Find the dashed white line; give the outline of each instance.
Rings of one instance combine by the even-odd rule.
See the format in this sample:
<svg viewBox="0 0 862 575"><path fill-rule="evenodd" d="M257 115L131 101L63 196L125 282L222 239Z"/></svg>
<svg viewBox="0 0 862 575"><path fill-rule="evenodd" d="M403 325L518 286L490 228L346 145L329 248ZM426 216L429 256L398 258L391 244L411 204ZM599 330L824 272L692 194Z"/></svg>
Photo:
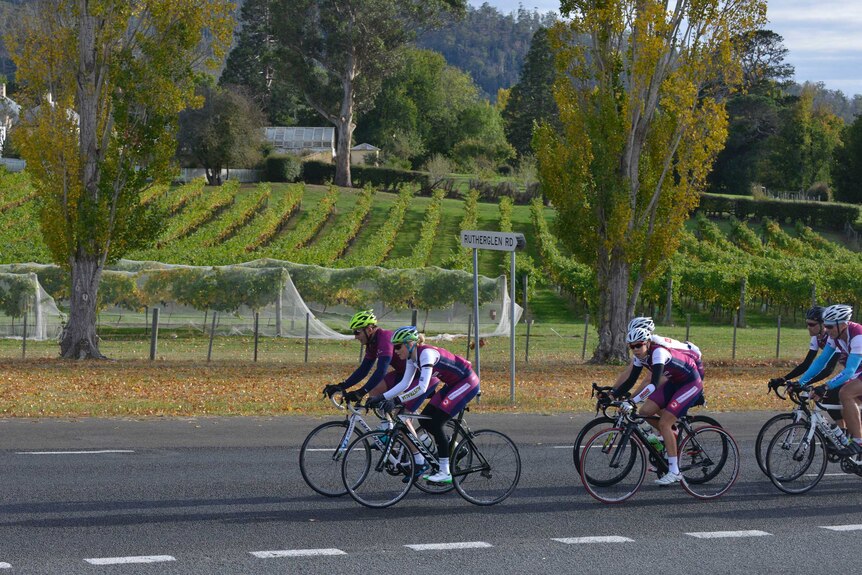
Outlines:
<svg viewBox="0 0 862 575"><path fill-rule="evenodd" d="M476 542L459 542L447 543L425 544L411 544L404 546L416 551L439 550L465 549L484 548L489 548L494 546L485 542L478 541Z"/></svg>
<svg viewBox="0 0 862 575"><path fill-rule="evenodd" d="M274 558L297 557L322 556L327 556L346 555L346 552L339 549L331 548L323 548L321 549L302 549L284 550L260 551L250 552L251 555L260 558Z"/></svg>
<svg viewBox="0 0 862 575"><path fill-rule="evenodd" d="M718 538L735 538L748 537L767 536L772 535L767 532L756 530L742 530L738 531L726 531L704 532L688 532L687 535L697 538L705 539Z"/></svg>
<svg viewBox="0 0 862 575"><path fill-rule="evenodd" d="M39 455L81 455L117 453L135 453L135 450L87 450L85 451L28 451L16 452L16 454Z"/></svg>
<svg viewBox="0 0 862 575"><path fill-rule="evenodd" d="M108 565L129 564L152 563L175 561L176 560L173 556L165 555L154 555L152 556L134 556L124 557L102 558L96 558L84 559L85 562L95 565Z"/></svg>
<svg viewBox="0 0 862 575"><path fill-rule="evenodd" d="M556 445L551 447L554 449L573 449L574 447L574 445Z"/></svg>
<svg viewBox="0 0 862 575"><path fill-rule="evenodd" d="M618 536L589 536L585 537L561 538L552 538L552 540L567 544L580 544L603 543L616 543L633 542L634 540L626 537Z"/></svg>
<svg viewBox="0 0 862 575"><path fill-rule="evenodd" d="M847 531L853 531L862 530L862 524L851 524L847 525L825 526L820 526L820 528L829 530L842 532Z"/></svg>
<svg viewBox="0 0 862 575"><path fill-rule="evenodd" d="M10 569L12 568L11 564L4 562L0 562L0 569Z"/></svg>

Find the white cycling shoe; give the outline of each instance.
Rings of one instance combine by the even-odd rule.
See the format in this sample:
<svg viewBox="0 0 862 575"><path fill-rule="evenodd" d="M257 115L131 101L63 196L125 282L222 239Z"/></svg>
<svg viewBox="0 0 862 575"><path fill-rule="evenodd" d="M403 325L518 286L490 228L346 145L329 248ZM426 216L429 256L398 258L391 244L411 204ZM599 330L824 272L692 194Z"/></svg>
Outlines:
<svg viewBox="0 0 862 575"><path fill-rule="evenodd" d="M452 483L452 478L451 474L447 473L437 472L436 474L430 475L425 478L427 482L433 483L448 484Z"/></svg>
<svg viewBox="0 0 862 575"><path fill-rule="evenodd" d="M666 486L674 484L680 482L682 479L682 475L679 473L670 473L670 472L657 479L654 482L655 484L661 486Z"/></svg>

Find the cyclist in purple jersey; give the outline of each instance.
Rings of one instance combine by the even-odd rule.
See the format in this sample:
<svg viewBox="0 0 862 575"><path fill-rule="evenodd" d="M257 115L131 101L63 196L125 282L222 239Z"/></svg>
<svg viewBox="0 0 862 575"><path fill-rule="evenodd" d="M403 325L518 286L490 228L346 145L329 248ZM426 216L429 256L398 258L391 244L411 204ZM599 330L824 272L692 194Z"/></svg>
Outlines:
<svg viewBox="0 0 862 575"><path fill-rule="evenodd" d="M803 361L782 377L770 379L768 383L770 389L775 389L805 373L812 364L820 351L824 349L829 337L823 325L823 306L813 306L806 313L806 323L810 339L809 344L809 350ZM838 390L830 390L824 398L829 416L843 428L843 418L840 407L840 401L838 397ZM834 370L836 365L845 365L846 357L837 352L830 359L820 373L811 379L809 383L814 383L827 378Z"/></svg>
<svg viewBox="0 0 862 575"><path fill-rule="evenodd" d="M440 467L438 472L427 477L427 481L434 483L452 483L448 456L450 445L443 428L446 422L461 411L479 392L479 380L468 361L444 349L424 344L424 337L420 335L414 326L407 326L394 331L392 338L396 355L407 362L402 381L381 396L371 398L368 403L381 405L385 409L392 409L397 402L416 408L421 401L427 397L431 379L436 376L444 385L434 396L421 412L431 419L422 420L421 426L434 437L437 449L437 457ZM418 381L414 383L414 374L419 372Z"/></svg>
<svg viewBox="0 0 862 575"><path fill-rule="evenodd" d="M819 400L827 395L829 391L837 389L842 408L842 413L846 428L853 440L840 455L856 455L858 460L862 460L862 421L859 411L859 404L862 399L862 325L851 321L853 308L849 305L837 304L828 307L823 312L823 325L829 336L823 351L799 379L800 385L808 385L837 351L846 355L845 369L825 383L814 388L812 392L812 399Z"/></svg>
<svg viewBox="0 0 862 575"><path fill-rule="evenodd" d="M323 391L327 396L339 392L345 392L366 378L376 363L376 367L364 385L359 389L345 394L345 398L355 402L360 400L366 393L381 394L394 385L402 377L405 367L405 362L399 358L394 357L391 341L392 332L378 327L376 318L372 310L363 310L358 312L353 316L349 325L354 334L355 339L366 346L365 356L358 368L346 379L342 383L326 385ZM390 366L395 370L388 372Z"/></svg>
<svg viewBox="0 0 862 575"><path fill-rule="evenodd" d="M685 413L691 405L695 403L703 392L702 369L698 364L699 355L690 349L677 349L663 345L661 341L668 338L653 337L648 330L642 327L636 327L627 333L627 342L634 354L633 369L648 367L651 372L651 379L649 383L642 384L631 400L620 407L624 411L630 411L635 403L645 402L639 413L646 417L658 415L659 419L657 423L647 420L660 431L663 438L668 460L669 472L655 481L659 485L664 486L679 482L682 478L678 465L678 453L673 426L679 417Z"/></svg>

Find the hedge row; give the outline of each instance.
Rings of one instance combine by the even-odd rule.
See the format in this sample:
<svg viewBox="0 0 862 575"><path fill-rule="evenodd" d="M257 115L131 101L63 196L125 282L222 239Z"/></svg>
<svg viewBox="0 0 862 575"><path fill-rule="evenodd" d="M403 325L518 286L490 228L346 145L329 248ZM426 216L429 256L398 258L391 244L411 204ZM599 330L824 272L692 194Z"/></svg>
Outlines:
<svg viewBox="0 0 862 575"><path fill-rule="evenodd" d="M853 224L859 217L859 207L854 205L819 202L800 202L780 200L756 200L750 197L731 197L709 194L702 194L698 210L711 215L726 216L733 216L740 220L745 220L750 218L759 219L769 217L781 223L800 221L811 227L819 227L842 231L848 223Z"/></svg>

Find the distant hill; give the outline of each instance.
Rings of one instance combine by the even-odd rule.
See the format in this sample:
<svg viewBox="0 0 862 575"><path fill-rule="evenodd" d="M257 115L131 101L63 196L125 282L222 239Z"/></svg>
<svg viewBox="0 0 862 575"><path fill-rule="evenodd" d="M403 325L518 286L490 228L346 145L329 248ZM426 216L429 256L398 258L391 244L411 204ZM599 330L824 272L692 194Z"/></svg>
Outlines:
<svg viewBox="0 0 862 575"><path fill-rule="evenodd" d="M541 14L536 11L527 11L522 7L516 13L504 14L486 3L479 8L469 7L466 16L460 20L452 18L448 24L439 29L425 33L416 43L420 47L437 51L443 54L448 64L468 72L486 97L495 102L498 89L511 87L519 81L522 66L534 32L541 26L548 27L557 20L553 13Z"/></svg>

